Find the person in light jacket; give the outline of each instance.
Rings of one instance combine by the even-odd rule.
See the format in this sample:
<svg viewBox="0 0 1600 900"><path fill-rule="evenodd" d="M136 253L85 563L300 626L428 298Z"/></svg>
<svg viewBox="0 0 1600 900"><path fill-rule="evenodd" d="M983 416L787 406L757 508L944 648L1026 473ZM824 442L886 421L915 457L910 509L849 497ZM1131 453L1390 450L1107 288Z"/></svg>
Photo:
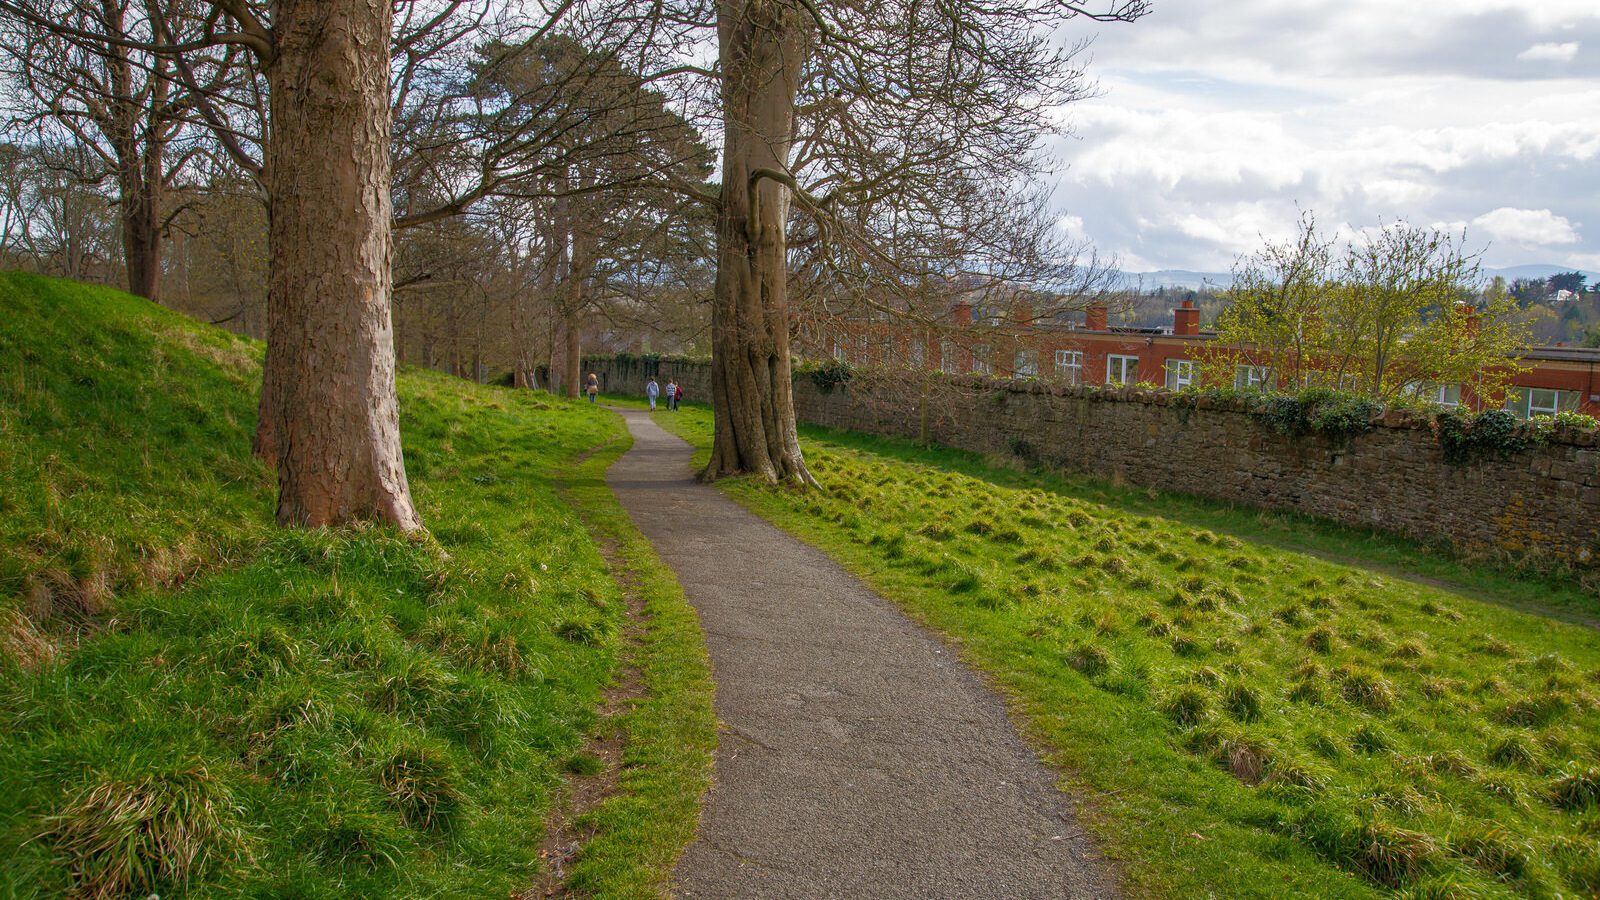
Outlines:
<svg viewBox="0 0 1600 900"><path fill-rule="evenodd" d="M667 401L669 410L676 411L678 407L677 397L678 387L674 381L669 379L669 381L665 388Z"/></svg>
<svg viewBox="0 0 1600 900"><path fill-rule="evenodd" d="M660 387L656 381L652 376L647 383L645 390L649 405L650 410L653 412L656 408L657 399L660 393Z"/></svg>

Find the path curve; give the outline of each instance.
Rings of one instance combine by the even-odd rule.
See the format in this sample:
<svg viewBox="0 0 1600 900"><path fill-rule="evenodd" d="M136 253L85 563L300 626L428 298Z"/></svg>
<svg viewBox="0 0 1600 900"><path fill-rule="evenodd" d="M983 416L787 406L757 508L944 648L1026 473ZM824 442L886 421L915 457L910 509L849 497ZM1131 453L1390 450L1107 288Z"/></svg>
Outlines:
<svg viewBox="0 0 1600 900"><path fill-rule="evenodd" d="M1115 879L1081 830L1053 775L1022 742L1007 719L1004 704L943 645L820 552L794 539L691 477L689 445L659 428L645 411L622 410L636 444L609 471L606 479L634 521L674 571L701 619L712 661L721 739L699 833L676 869L672 889L681 898L1040 898L1116 896Z"/></svg>

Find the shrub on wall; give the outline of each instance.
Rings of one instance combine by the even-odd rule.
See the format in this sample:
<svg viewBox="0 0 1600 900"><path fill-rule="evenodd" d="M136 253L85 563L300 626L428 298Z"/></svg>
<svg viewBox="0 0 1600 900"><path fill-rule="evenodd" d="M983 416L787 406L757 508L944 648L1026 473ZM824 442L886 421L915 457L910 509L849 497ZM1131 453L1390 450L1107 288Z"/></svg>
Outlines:
<svg viewBox="0 0 1600 900"><path fill-rule="evenodd" d="M826 394L831 393L836 386L845 386L855 375L853 367L846 362L830 358L815 363L805 365L798 371L809 377L820 393Z"/></svg>
<svg viewBox="0 0 1600 900"><path fill-rule="evenodd" d="M1495 409L1485 410L1476 414L1459 409L1439 414L1435 420L1438 441L1446 461L1458 465L1465 464L1491 456L1504 457L1524 449L1528 443L1515 416L1510 411Z"/></svg>
<svg viewBox="0 0 1600 900"><path fill-rule="evenodd" d="M1313 387L1294 395L1278 394L1266 396L1254 413L1281 433L1292 436L1314 433L1336 440L1342 440L1371 430L1373 418L1384 410L1381 405L1364 396L1341 393L1325 388Z"/></svg>

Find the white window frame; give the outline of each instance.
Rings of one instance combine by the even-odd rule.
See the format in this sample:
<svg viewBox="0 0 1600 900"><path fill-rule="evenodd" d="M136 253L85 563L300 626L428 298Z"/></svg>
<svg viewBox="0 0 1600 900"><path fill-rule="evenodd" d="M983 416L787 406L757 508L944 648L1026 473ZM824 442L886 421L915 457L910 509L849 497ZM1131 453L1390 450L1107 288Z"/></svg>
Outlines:
<svg viewBox="0 0 1600 900"><path fill-rule="evenodd" d="M1081 382L1083 358L1083 351L1071 350L1055 350L1055 367L1058 374L1065 373L1070 383L1075 385Z"/></svg>
<svg viewBox="0 0 1600 900"><path fill-rule="evenodd" d="M988 345L980 345L974 347L972 351L972 372L978 374L991 374L992 368L988 356L990 349Z"/></svg>
<svg viewBox="0 0 1600 900"><path fill-rule="evenodd" d="M1164 363L1165 377L1165 385L1168 390L1180 390L1194 385L1196 380L1195 373L1195 365L1193 361L1184 359L1169 359Z"/></svg>
<svg viewBox="0 0 1600 900"><path fill-rule="evenodd" d="M1139 370L1139 357L1121 354L1111 354L1107 356L1106 377L1106 384L1122 386L1137 383ZM1112 373L1114 368L1120 369L1120 379L1114 379Z"/></svg>
<svg viewBox="0 0 1600 900"><path fill-rule="evenodd" d="M1578 392L1528 386L1514 386L1508 391L1504 408L1520 418L1527 419L1537 416L1553 416L1562 411L1577 410L1581 396Z"/></svg>
<svg viewBox="0 0 1600 900"><path fill-rule="evenodd" d="M1554 416L1561 411L1561 393L1558 389L1540 388L1528 388L1525 412L1525 418L1531 418L1538 416ZM1536 399L1546 399L1538 395L1548 395L1548 403L1537 403Z"/></svg>
<svg viewBox="0 0 1600 900"><path fill-rule="evenodd" d="M1013 375L1020 377L1037 377L1039 373L1038 358L1037 350L1017 350L1014 358Z"/></svg>
<svg viewBox="0 0 1600 900"><path fill-rule="evenodd" d="M1461 400L1461 385L1430 383L1426 387L1427 400L1443 408L1452 409L1459 407Z"/></svg>
<svg viewBox="0 0 1600 900"><path fill-rule="evenodd" d="M1269 367L1244 364L1239 364L1236 368L1235 388L1241 390L1267 390L1270 373Z"/></svg>

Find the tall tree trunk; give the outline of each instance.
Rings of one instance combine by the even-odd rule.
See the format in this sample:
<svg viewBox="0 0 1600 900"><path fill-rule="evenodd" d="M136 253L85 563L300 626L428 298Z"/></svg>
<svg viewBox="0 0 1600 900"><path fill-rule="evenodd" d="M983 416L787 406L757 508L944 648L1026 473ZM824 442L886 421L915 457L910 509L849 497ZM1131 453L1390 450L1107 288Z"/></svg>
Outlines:
<svg viewBox="0 0 1600 900"><path fill-rule="evenodd" d="M808 24L801 6L763 0L725 0L718 5L724 120L723 191L717 225L718 263L713 306L712 400L715 413L713 451L703 479L750 472L772 482L815 483L805 464L798 441L792 396L786 289L786 227L790 190L774 177L786 175L793 136L793 111L800 74L809 43Z"/></svg>
<svg viewBox="0 0 1600 900"><path fill-rule="evenodd" d="M160 220L161 188L164 182L164 108L168 99L168 84L164 61L147 74L149 96L139 97L134 85L134 65L128 48L110 43L101 57L109 84L109 95L96 118L98 126L108 139L114 156L125 273L129 292L156 302L159 298L160 272ZM100 11L102 23L109 35L126 38L125 7L107 2Z"/></svg>
<svg viewBox="0 0 1600 900"><path fill-rule="evenodd" d="M119 180L120 200L119 209L122 227L124 258L129 292L153 301L160 301L162 241L160 232L161 178L161 159L150 154L159 154L158 148L146 146L144 158L125 161Z"/></svg>
<svg viewBox="0 0 1600 900"><path fill-rule="evenodd" d="M266 162L270 218L269 341L263 391L263 425L269 430L257 444L271 449L279 473L279 524L314 527L377 519L409 531L422 528L409 494L401 451L391 315L391 220L388 83L390 0L279 0L274 18L275 56L267 71L271 101L271 133Z"/></svg>
<svg viewBox="0 0 1600 900"><path fill-rule="evenodd" d="M530 313L527 292L517 288L511 295L511 326L513 349L513 387L519 389L530 389L538 387L534 368L535 363L530 322Z"/></svg>
<svg viewBox="0 0 1600 900"><path fill-rule="evenodd" d="M581 365L582 344L581 335L581 324L576 314L563 307L560 325L560 369L562 384L562 393L569 398L577 398L586 387Z"/></svg>

